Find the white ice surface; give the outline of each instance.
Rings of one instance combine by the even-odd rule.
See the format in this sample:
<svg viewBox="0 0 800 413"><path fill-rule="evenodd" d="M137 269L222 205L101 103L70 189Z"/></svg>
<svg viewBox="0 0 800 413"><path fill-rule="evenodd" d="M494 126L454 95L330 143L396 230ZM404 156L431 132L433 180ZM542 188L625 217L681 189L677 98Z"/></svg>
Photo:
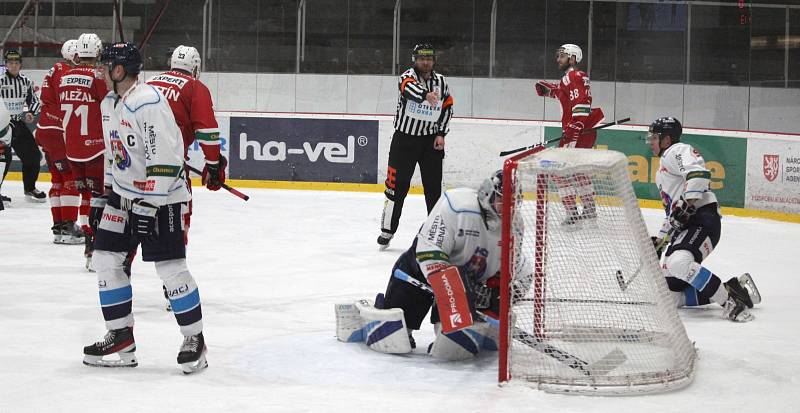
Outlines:
<svg viewBox="0 0 800 413"><path fill-rule="evenodd" d="M747 270L752 273L764 297L753 323L735 324L720 318L720 307L678 311L699 351L696 380L686 389L661 395L615 398L552 395L521 386L496 386L496 355L489 354L467 363L435 362L420 352L406 357L374 353L362 345L341 343L335 340L334 303L369 297L384 290L393 261L409 244L425 214L422 196L408 197L400 229L389 251L376 251L382 194L246 189L252 199L246 203L226 193L197 189L187 262L200 287L210 367L199 375L183 376L174 362L181 339L172 314L164 311L161 284L151 263L134 262L133 285L138 367L133 369L92 368L82 365L82 347L101 338L105 331L99 307L95 276L83 270L82 246L52 245L48 205L24 202L20 182L5 182L2 193L13 198L13 204L0 214L0 412L152 412L156 411L385 412L706 412L800 412L800 310L799 249L800 225L757 219L725 217L721 244L704 264L724 279ZM643 211L651 233L659 225L659 210ZM433 336L427 323L415 337L423 349Z"/></svg>

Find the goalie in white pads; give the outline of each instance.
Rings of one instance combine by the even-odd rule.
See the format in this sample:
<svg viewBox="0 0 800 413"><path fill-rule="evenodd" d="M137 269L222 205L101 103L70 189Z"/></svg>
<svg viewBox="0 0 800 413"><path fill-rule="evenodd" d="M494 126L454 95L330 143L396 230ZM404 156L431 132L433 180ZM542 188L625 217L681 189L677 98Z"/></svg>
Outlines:
<svg viewBox="0 0 800 413"><path fill-rule="evenodd" d="M676 118L662 117L651 123L647 139L654 155L661 157L656 179L666 214L661 230L652 239L658 256L669 241L663 264L668 287L679 295L678 304L688 306L704 305L714 302L724 307L723 316L733 321L743 322L750 321L754 318L749 309L761 301L761 296L750 275L746 273L738 277L734 277L723 283L720 278L701 264L719 242L721 230L721 219L715 194L710 189L710 172L706 168L702 155L690 145L680 141L682 126Z"/></svg>
<svg viewBox="0 0 800 413"><path fill-rule="evenodd" d="M481 350L497 350L496 330L483 320L483 313L495 317L499 309L499 277L501 249L500 245L502 198L502 171L497 171L484 181L479 190L459 188L446 191L432 210L409 249L400 256L394 265L385 295L379 293L374 308L368 307L365 317L365 302L361 302L361 310L363 333L357 330L358 322L352 323L350 330L342 330L346 311L337 307L340 341L365 341L375 350L395 353L411 351L415 346L411 332L419 329L428 311L433 307L431 318L437 338L427 351L434 357L451 360L467 359L475 356ZM382 320L373 319L375 312L388 315ZM390 344L379 347L382 340ZM386 320L391 319L391 328Z"/></svg>

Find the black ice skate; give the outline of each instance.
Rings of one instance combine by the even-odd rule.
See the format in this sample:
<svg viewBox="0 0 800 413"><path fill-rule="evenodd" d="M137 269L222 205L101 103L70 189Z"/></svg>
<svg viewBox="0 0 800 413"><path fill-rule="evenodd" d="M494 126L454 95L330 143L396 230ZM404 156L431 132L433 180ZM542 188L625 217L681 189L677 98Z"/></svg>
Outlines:
<svg viewBox="0 0 800 413"><path fill-rule="evenodd" d="M121 329L109 330L102 341L84 347L84 358L83 362L85 365L99 367L136 367L138 364L135 354L136 347L131 327L126 327ZM119 360L106 360L102 357L107 356L115 354L119 355Z"/></svg>
<svg viewBox="0 0 800 413"><path fill-rule="evenodd" d="M387 249L392 238L393 238L393 234L383 231L379 236L377 239L377 242L381 251Z"/></svg>
<svg viewBox="0 0 800 413"><path fill-rule="evenodd" d="M73 245L85 244L85 239L84 232L76 225L74 221L67 221L61 224L61 240L62 241L58 242L62 244Z"/></svg>
<svg viewBox="0 0 800 413"><path fill-rule="evenodd" d="M202 332L199 334L185 337L176 360L185 374L190 374L195 373L207 367L208 367L206 356L207 350Z"/></svg>
<svg viewBox="0 0 800 413"><path fill-rule="evenodd" d="M62 242L62 223L56 223L58 224L54 224L51 228L52 233L54 238L53 243L57 244L61 244Z"/></svg>
<svg viewBox="0 0 800 413"><path fill-rule="evenodd" d="M38 203L42 203L46 202L46 197L47 197L45 193L39 190L34 188L33 190L24 192L26 199L26 201L31 202Z"/></svg>
<svg viewBox="0 0 800 413"><path fill-rule="evenodd" d="M723 316L733 321L740 322L746 322L751 321L755 318L749 310L756 304L761 303L761 298L760 293L757 288L749 273L746 273L737 278L732 278L723 284L729 295L728 299L723 306Z"/></svg>

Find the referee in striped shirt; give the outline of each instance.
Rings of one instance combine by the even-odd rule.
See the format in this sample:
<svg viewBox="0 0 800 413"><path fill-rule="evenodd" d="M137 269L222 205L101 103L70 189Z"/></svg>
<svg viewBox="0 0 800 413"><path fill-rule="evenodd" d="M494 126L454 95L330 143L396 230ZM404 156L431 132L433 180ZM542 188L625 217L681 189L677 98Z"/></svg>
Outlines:
<svg viewBox="0 0 800 413"><path fill-rule="evenodd" d="M21 54L15 50L7 50L4 55L6 69L4 74L0 72L0 93L11 116L12 138L10 144L22 163L22 170L24 190L27 200L34 202L46 202L46 194L34 187L38 178L41 158L41 153L36 144L32 133L25 123L32 123L40 108L40 104L34 90L33 82L24 75L20 74L22 62ZM7 164L5 168L4 177L10 168L11 158L10 151L5 150L0 162L5 161Z"/></svg>
<svg viewBox="0 0 800 413"><path fill-rule="evenodd" d="M399 96L396 114L394 118L394 132L390 148L388 163L385 194L386 198L381 221L381 233L377 241L382 250L387 247L398 227L404 201L409 190L411 180L416 164L419 164L428 213L432 210L441 195L442 175L442 161L444 157L445 137L449 130L449 122L453 113L453 100L444 76L434 71L435 49L431 44L417 44L412 51L413 66L404 72L399 79Z"/></svg>

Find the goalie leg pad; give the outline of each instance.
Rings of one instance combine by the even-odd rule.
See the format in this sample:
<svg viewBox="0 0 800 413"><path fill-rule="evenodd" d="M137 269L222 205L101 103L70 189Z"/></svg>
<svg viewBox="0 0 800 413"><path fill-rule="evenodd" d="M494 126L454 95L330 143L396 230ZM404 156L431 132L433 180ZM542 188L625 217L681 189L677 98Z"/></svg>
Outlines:
<svg viewBox="0 0 800 413"><path fill-rule="evenodd" d="M442 331L446 334L473 326L472 309L472 304L468 292L457 267L451 266L431 274L428 276L428 280L434 293L438 311L442 325Z"/></svg>
<svg viewBox="0 0 800 413"><path fill-rule="evenodd" d="M403 354L411 352L411 346L404 318L403 310L398 308L388 309L377 309L367 300L359 300L354 304L359 313L363 326L362 338L370 349L383 353L396 354Z"/></svg>
<svg viewBox="0 0 800 413"><path fill-rule="evenodd" d="M456 361L469 359L474 357L482 350L496 351L498 349L497 338L497 330L491 327L488 323L482 322L476 322L470 327L451 333L443 334L441 322L435 325L436 337L429 351L432 357L439 359L451 361Z"/></svg>

